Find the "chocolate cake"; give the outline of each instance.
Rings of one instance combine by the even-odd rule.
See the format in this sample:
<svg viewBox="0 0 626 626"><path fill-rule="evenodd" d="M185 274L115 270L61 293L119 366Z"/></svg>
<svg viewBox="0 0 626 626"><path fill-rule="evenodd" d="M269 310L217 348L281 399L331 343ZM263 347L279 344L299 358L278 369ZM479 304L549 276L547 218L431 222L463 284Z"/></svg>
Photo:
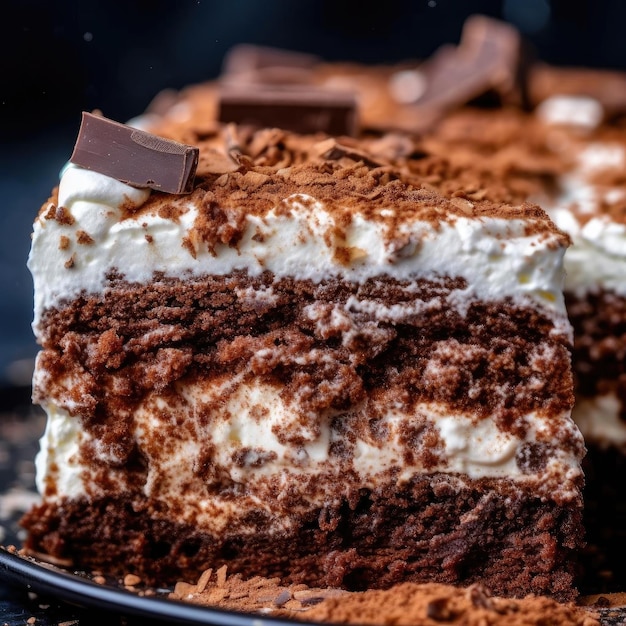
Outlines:
<svg viewBox="0 0 626 626"><path fill-rule="evenodd" d="M360 139L231 125L192 115L178 104L158 121L150 117L152 134L85 117L74 160L36 219L29 265L35 281L35 332L41 347L34 379L34 397L49 415L37 464L42 503L25 517L28 549L106 572L132 572L155 584L195 578L206 568L227 564L232 573L278 577L285 582L352 589L385 588L400 582L483 583L498 595L521 596L531 592L569 598L574 596L575 555L582 542L582 437L570 417L573 401L570 351L572 337L561 290L563 256L569 240L537 205L468 197L469 190L458 180L458 194L439 192L426 176L388 156L390 137ZM193 178L187 158L195 147L199 154L194 183L151 170L137 172L138 157L113 167L79 148L104 142L106 132L126 149L172 154L167 165Z"/></svg>

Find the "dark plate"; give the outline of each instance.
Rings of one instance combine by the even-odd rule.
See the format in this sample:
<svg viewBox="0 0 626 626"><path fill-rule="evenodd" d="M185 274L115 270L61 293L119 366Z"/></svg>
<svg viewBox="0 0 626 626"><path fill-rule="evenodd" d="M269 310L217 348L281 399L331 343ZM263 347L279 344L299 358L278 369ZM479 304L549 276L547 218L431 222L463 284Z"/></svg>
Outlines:
<svg viewBox="0 0 626 626"><path fill-rule="evenodd" d="M30 591L88 609L98 609L130 616L162 621L172 624L206 624L218 626L292 626L296 623L302 625L307 623L268 617L259 614L241 613L215 608L199 606L162 598L141 596L114 586L97 584L85 576L68 572L28 557L22 557L0 548L0 580L26 588Z"/></svg>

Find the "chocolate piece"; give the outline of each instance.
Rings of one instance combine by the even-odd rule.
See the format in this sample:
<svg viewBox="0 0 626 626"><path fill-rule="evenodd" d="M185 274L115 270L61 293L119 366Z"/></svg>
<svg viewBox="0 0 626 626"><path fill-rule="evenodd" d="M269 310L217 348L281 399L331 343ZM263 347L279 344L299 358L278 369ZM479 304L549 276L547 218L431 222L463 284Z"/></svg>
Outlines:
<svg viewBox="0 0 626 626"><path fill-rule="evenodd" d="M521 52L522 42L519 33L510 25L481 16L474 16L466 21L461 42L458 47L446 46L440 48L431 60L421 66L419 70L426 78L426 88L415 101L415 105L421 108L444 112L449 109L462 105L490 91L495 91L503 100L512 96L518 100L522 98L519 70L521 62Z"/></svg>
<svg viewBox="0 0 626 626"><path fill-rule="evenodd" d="M268 88L252 90L223 87L220 91L218 120L222 122L229 122L260 127L277 127L303 134L322 132L332 135L354 135L356 131L356 97L350 93L304 87L273 89Z"/></svg>
<svg viewBox="0 0 626 626"><path fill-rule="evenodd" d="M146 187L174 194L184 194L192 191L199 154L199 149L160 137L102 117L83 112L81 127L70 161L84 168L102 173L128 184L139 187Z"/></svg>
<svg viewBox="0 0 626 626"><path fill-rule="evenodd" d="M313 55L270 47L247 44L241 44L234 47L227 53L223 64L222 81L230 83L290 84L306 83L309 79L312 69L320 62L319 58Z"/></svg>

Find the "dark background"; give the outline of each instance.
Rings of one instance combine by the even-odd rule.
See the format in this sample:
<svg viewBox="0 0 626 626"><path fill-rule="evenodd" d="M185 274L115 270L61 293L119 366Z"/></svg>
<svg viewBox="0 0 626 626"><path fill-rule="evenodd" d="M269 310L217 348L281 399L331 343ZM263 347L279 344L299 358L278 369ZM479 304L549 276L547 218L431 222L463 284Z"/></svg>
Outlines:
<svg viewBox="0 0 626 626"><path fill-rule="evenodd" d="M122 122L142 112L159 90L214 78L219 74L224 55L235 43L255 43L314 53L327 60L352 60L373 63L425 58L445 42L458 42L464 20L469 14L480 13L511 21L527 36L539 58L555 64L626 69L626 0L587 1L561 0L246 0L219 1L195 0L28 1L4 0L0 22L0 385L27 384L36 347L30 333L32 286L26 264L32 220L58 179L58 172L71 153L82 110L100 109L107 116Z"/></svg>

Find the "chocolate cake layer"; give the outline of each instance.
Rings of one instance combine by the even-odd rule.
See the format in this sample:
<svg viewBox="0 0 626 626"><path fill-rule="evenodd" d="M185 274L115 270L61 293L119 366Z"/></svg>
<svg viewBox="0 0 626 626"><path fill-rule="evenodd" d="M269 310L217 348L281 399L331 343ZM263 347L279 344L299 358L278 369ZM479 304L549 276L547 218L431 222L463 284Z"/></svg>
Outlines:
<svg viewBox="0 0 626 626"><path fill-rule="evenodd" d="M458 301L468 284L462 279L400 281L387 276L358 283L333 278L319 283L242 272L181 282L158 275L150 286L131 284L112 274L103 296L82 297L43 314L43 343L35 394L64 424L43 445L42 491L48 502L25 518L30 548L109 572L119 562L156 581L195 576L211 563L228 562L231 571L281 577L314 585L386 586L402 580L488 583L496 592L572 594L572 555L581 538L581 476L570 460L582 456L582 443L560 419L573 402L568 337L536 308L510 302ZM99 540L116 546L117 556L100 555ZM520 554L532 545L537 554L522 565ZM553 538L537 544L537 527ZM94 525L100 525L103 538L93 541Z"/></svg>
<svg viewBox="0 0 626 626"><path fill-rule="evenodd" d="M185 484L198 490L198 497L245 492L281 500L274 473L247 484L232 478L233 472L267 470L278 462L276 449L263 441L252 441L227 453L208 433L226 421L240 421L242 411L284 449L296 450L319 441L325 459L352 489L363 484L363 477L353 470L353 458L363 454L362 442L381 452L394 436L395 456L373 472L402 471L402 465L429 472L441 467L455 472L457 437L467 437L464 430L442 431L432 413L433 407L449 416L471 416L474 425L481 424L487 458L462 461L490 473L490 467L508 467L525 482L540 477L536 495L566 501L580 480L558 465L559 454L582 455L581 442L555 418L567 411L573 400L567 337L553 331L553 322L534 309L503 303L472 302L463 311L450 306L458 290L466 287L463 280L404 282L372 279L361 285L333 279L320 284L276 278L269 273L253 278L242 272L229 276L182 282L161 278L148 286L130 285L114 277L104 297L84 297L44 316L44 346L38 365L47 375L39 377L33 393L42 402L51 397L86 434L77 453L87 489L95 495L128 485L171 481L166 459L159 459L163 442L183 447L189 441L204 440ZM55 496L58 468L52 462L45 484L45 495ZM274 392L264 400L249 399L260 383ZM279 422L274 420L276 397L288 411ZM548 422L535 432L535 415L545 416ZM143 424L145 411L157 411L157 419ZM181 499L176 493L164 497L171 505ZM189 400L200 388L204 395L196 403ZM316 473L304 474L303 483L316 480ZM399 414L406 422L396 423L391 414ZM317 491L318 502L331 496ZM288 515L289 505L276 503Z"/></svg>
<svg viewBox="0 0 626 626"><path fill-rule="evenodd" d="M554 322L536 309L505 302L470 302L461 309L453 307L455 296L467 287L463 279L403 282L389 278L371 279L361 284L331 278L320 284L275 277L268 272L256 278L239 271L227 276L214 276L184 282L158 277L150 285L130 285L112 277L109 288L102 297L82 297L57 310L48 310L43 318L41 364L49 374L35 387L36 398L71 396L71 413L92 420L127 412L151 389L165 390L182 377L217 376L227 366L230 373L246 372L274 379L295 395L305 376L313 386L328 378L328 367L341 372L341 385L315 397L318 405L348 408L374 389L396 386L410 411L412 401L440 401L450 408L474 413L479 419L494 415L500 427L517 433L524 430L523 416L535 410L548 415L564 412L572 403L568 337L554 332ZM273 358L254 358L262 349L274 351ZM429 372L449 367L449 373L438 372L438 385ZM61 386L69 377L73 389ZM532 388L526 386L532 376Z"/></svg>
<svg viewBox="0 0 626 626"><path fill-rule="evenodd" d="M286 532L267 532L274 523L259 513L255 518L256 533L243 535L231 530L214 536L154 513L153 504L137 495L133 497L67 500L45 504L30 512L24 520L29 529L28 548L73 560L74 566L119 573L134 572L144 580L156 583L172 580L173 575L191 581L205 569L227 563L229 572L280 578L286 582L302 582L316 586L342 586L348 589L385 588L402 581L429 581L464 584L480 581L496 594L522 596L531 593L551 595L566 601L574 596L573 580L576 572L572 557L582 543L581 509L576 504L562 508L551 502L543 502L506 479L469 481L461 477L438 474L416 477L401 489L394 483L352 492L336 506L318 508L295 517L293 526Z"/></svg>
<svg viewBox="0 0 626 626"><path fill-rule="evenodd" d="M626 421L626 297L600 289L594 292L589 292L582 297L566 292L566 302L570 319L574 329L574 341L573 360L577 391L583 397L590 398L611 393L616 395L620 403L619 418Z"/></svg>

